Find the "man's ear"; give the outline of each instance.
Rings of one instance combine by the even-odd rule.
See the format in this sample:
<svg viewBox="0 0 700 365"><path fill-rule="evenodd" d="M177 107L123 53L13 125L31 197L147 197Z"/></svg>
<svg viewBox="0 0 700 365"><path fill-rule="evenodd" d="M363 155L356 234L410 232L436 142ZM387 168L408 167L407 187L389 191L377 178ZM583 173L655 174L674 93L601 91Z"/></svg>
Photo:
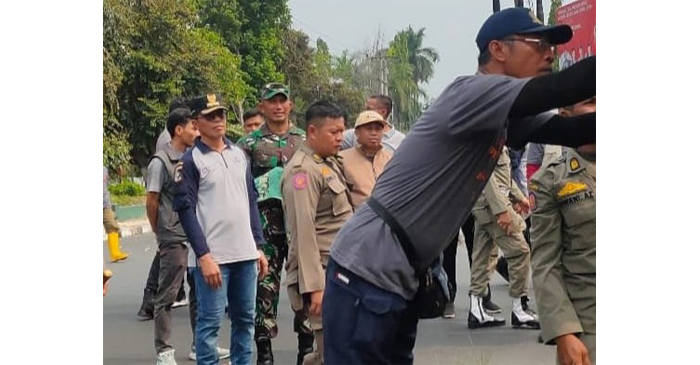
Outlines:
<svg viewBox="0 0 700 365"><path fill-rule="evenodd" d="M502 42L493 40L489 44L489 51L491 54L491 58L497 61L501 62L505 62L507 53L507 45Z"/></svg>

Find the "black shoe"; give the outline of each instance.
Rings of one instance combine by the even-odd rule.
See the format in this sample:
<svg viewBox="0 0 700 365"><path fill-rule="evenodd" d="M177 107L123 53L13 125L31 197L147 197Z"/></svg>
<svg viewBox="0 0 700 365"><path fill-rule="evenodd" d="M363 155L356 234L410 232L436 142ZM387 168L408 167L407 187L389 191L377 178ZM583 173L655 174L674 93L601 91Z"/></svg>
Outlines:
<svg viewBox="0 0 700 365"><path fill-rule="evenodd" d="M506 261L505 257L501 256L497 261L496 270L499 274L501 276L502 276L505 281L509 282L509 277L507 259Z"/></svg>
<svg viewBox="0 0 700 365"><path fill-rule="evenodd" d="M311 334L306 334L298 333L298 346L297 365L302 365L304 356L313 352L314 336Z"/></svg>
<svg viewBox="0 0 700 365"><path fill-rule="evenodd" d="M488 314L494 314L501 313L502 311L501 307L500 307L491 301L491 292L490 285L487 285L487 294L484 298L482 302L482 307L484 311Z"/></svg>
<svg viewBox="0 0 700 365"><path fill-rule="evenodd" d="M270 365L274 364L274 359L271 344L271 342L269 338L263 336L256 340L257 350L257 365Z"/></svg>
<svg viewBox="0 0 700 365"><path fill-rule="evenodd" d="M500 307L491 301L489 300L484 300L483 303L483 308L486 313L490 314L494 314L501 313L502 311L501 307Z"/></svg>
<svg viewBox="0 0 700 365"><path fill-rule="evenodd" d="M149 290L145 288L141 307L137 313L137 315L145 320L150 320L154 318L154 300L155 294Z"/></svg>
<svg viewBox="0 0 700 365"><path fill-rule="evenodd" d="M481 328L490 327L496 327L505 325L505 320L503 319L494 317L490 320L484 322L480 322L470 311L467 323L469 329Z"/></svg>

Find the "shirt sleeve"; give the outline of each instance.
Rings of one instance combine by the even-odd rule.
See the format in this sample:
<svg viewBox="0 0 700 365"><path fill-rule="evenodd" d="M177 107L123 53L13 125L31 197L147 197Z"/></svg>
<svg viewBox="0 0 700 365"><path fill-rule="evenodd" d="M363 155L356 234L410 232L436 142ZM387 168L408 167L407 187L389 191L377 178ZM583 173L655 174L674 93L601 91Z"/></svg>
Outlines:
<svg viewBox="0 0 700 365"><path fill-rule="evenodd" d="M146 185L148 192L159 193L162 189L162 187L165 182L166 175L165 166L162 160L157 157L153 157L148 166Z"/></svg>
<svg viewBox="0 0 700 365"><path fill-rule="evenodd" d="M564 272L561 260L562 254L562 219L551 183L545 183L552 180L551 173L541 172L534 175L530 187L530 200L533 211L531 218L531 235L532 251L531 255L532 279L542 326L542 336L545 343L551 343L555 338L565 334L578 333L583 331L581 324L570 299L564 281Z"/></svg>
<svg viewBox="0 0 700 365"><path fill-rule="evenodd" d="M292 171L288 180L284 182L283 191L286 210L287 227L289 228L290 246L297 248L298 272L299 288L301 294L323 290L325 286L324 280L325 276L321 261L320 253L316 237L316 212L321 190L320 184L310 173L300 168Z"/></svg>
<svg viewBox="0 0 700 365"><path fill-rule="evenodd" d="M196 216L196 209L198 198L198 192L200 176L192 155L192 150L188 150L183 157L181 162L175 167L174 180L176 184L176 194L174 200L174 208L178 213L181 224L197 258L198 258L210 252L204 234Z"/></svg>
<svg viewBox="0 0 700 365"><path fill-rule="evenodd" d="M512 105L522 88L529 79L519 79L501 75L477 75L458 79L446 89L433 106L424 113L424 117L440 119L446 117L448 121L447 128L450 135L458 137L474 138L473 134L506 128L507 124L508 114ZM442 114L446 108L446 115ZM431 116L432 112L438 114Z"/></svg>
<svg viewBox="0 0 700 365"><path fill-rule="evenodd" d="M483 191L488 204L491 210L491 212L494 216L507 211L509 202L506 198L501 192L497 185L496 181L495 176L492 175Z"/></svg>
<svg viewBox="0 0 700 365"><path fill-rule="evenodd" d="M542 164L544 153L544 145L537 143L530 143L527 150L527 164L540 165Z"/></svg>
<svg viewBox="0 0 700 365"><path fill-rule="evenodd" d="M354 146L355 142L355 133L354 129L351 128L343 132L343 139L341 143L341 150L344 150Z"/></svg>
<svg viewBox="0 0 700 365"><path fill-rule="evenodd" d="M255 185L251 170L251 165L249 162L248 165L246 175L247 180L246 182L249 201L250 224L252 232L257 248L261 249L265 242L261 226L259 208L258 210L257 201L259 194Z"/></svg>
<svg viewBox="0 0 700 365"><path fill-rule="evenodd" d="M247 136L243 136L238 140L236 144L244 153L249 163L253 162L252 161L252 150L250 144L249 137Z"/></svg>

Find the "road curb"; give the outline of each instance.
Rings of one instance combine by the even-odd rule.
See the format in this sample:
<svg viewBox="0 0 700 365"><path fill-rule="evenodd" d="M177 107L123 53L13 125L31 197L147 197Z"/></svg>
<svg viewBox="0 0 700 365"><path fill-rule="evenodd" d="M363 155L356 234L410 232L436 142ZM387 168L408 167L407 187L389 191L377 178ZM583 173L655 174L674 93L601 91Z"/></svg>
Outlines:
<svg viewBox="0 0 700 365"><path fill-rule="evenodd" d="M117 222L120 229L120 237L124 238L125 237L135 236L143 234L152 232L150 225L147 219L141 219L139 220L130 220L122 222ZM107 241L107 236L106 231L103 235L103 241Z"/></svg>

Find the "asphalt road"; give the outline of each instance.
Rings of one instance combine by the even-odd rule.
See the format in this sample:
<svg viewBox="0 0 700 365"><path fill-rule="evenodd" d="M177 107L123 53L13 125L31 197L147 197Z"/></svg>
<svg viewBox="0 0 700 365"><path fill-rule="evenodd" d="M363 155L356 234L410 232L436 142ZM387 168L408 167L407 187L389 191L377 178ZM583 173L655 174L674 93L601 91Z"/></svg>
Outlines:
<svg viewBox="0 0 700 365"><path fill-rule="evenodd" d="M465 248L462 244L458 250L457 264L458 292L456 301L457 317L449 320L445 319L424 320L419 323L418 336L415 351L415 364L487 364L494 365L517 364L554 364L555 348L537 343L538 330L514 330L509 327L511 302L507 295L507 283L496 274L492 281L492 299L505 310L501 315L508 320L505 327L468 330L466 323L468 308L469 267ZM114 272L103 307L103 363L111 365L131 365L154 364L156 360L153 338L153 321L140 321L136 314L139 308L150 264L157 247L154 235L149 234L122 239L123 250L132 254L124 263L109 263L105 243L104 252L105 266ZM279 321L280 333L273 343L276 364L294 364L296 357L296 336L292 329L292 313L285 290L282 291L279 307ZM192 338L187 307L173 308L172 342L176 349L176 358L179 364L195 364L187 358ZM230 326L225 319L221 327L219 344L228 348Z"/></svg>

